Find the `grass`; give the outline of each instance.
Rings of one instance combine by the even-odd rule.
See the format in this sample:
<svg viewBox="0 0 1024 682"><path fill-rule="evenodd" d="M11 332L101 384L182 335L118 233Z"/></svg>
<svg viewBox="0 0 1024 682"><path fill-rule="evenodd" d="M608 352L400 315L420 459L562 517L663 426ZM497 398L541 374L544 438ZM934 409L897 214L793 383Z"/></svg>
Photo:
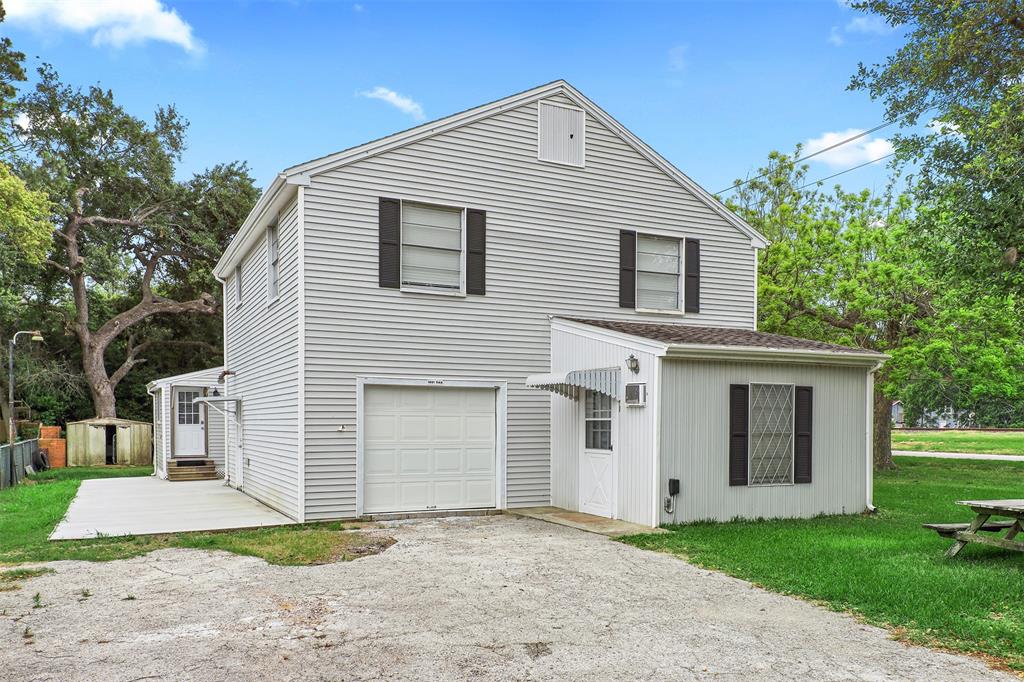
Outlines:
<svg viewBox="0 0 1024 682"><path fill-rule="evenodd" d="M1024 430L1007 432L983 431L929 431L892 430L892 449L914 451L959 452L970 453L993 454L1024 455Z"/></svg>
<svg viewBox="0 0 1024 682"><path fill-rule="evenodd" d="M28 483L0 491L0 565L60 560L106 561L134 557L159 549L176 547L227 551L239 554L259 557L271 563L283 565L306 565L348 560L383 551L392 541L351 530L356 526L338 523L310 524L244 530L98 538L83 540L50 542L47 537L62 518L83 479L150 475L150 467L81 467L50 470L31 477ZM14 580L5 581L0 573L0 590L16 589Z"/></svg>
<svg viewBox="0 0 1024 682"><path fill-rule="evenodd" d="M622 541L644 548L675 553L702 567L717 569L775 591L814 600L836 610L854 612L868 622L893 629L901 640L996 658L1017 670L1024 670L1024 554L971 544L953 561L942 557L951 542L919 527L921 523L969 521L973 512L953 504L956 499L1024 498L1024 463L897 458L898 470L876 474L875 503L880 511L874 515L821 517L807 520L743 521L722 524L704 523L670 527L670 534L629 536Z"/></svg>

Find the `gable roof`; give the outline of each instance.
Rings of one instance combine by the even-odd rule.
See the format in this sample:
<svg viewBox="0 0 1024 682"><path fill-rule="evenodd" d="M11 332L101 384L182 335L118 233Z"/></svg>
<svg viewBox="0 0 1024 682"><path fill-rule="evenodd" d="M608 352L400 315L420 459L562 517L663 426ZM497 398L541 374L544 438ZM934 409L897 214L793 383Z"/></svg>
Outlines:
<svg viewBox="0 0 1024 682"><path fill-rule="evenodd" d="M664 345L668 355L693 354L693 351L716 352L726 360L730 353L777 354L787 354L793 357L806 356L821 356L844 357L850 360L879 363L890 357L877 351L740 328L706 327L675 323L642 322L565 317L554 318L657 342Z"/></svg>
<svg viewBox="0 0 1024 682"><path fill-rule="evenodd" d="M754 248L764 248L768 243L766 238L707 191L687 176L566 81L556 81L353 147L289 167L279 174L265 191L214 269L216 276L223 278L258 238L260 227L270 223L276 214L292 196L295 186L308 184L311 176L435 136L521 106L556 95L563 95L615 134L638 153L734 227L749 238Z"/></svg>

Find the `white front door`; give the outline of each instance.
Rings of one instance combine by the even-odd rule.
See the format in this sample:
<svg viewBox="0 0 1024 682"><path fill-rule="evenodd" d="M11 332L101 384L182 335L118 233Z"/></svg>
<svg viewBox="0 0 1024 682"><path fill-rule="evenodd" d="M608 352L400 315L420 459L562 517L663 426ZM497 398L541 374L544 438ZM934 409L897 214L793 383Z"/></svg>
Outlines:
<svg viewBox="0 0 1024 682"><path fill-rule="evenodd" d="M364 392L363 456L362 469L363 511L367 513L478 508L496 507L496 441L496 389L478 388L402 385L367 385Z"/></svg>
<svg viewBox="0 0 1024 682"><path fill-rule="evenodd" d="M174 446L173 457L206 457L203 411L203 406L192 402L201 396L201 390L197 388L174 388L174 405L175 415L173 423L174 432L173 437Z"/></svg>
<svg viewBox="0 0 1024 682"><path fill-rule="evenodd" d="M588 390L584 402L584 422L583 445L580 456L579 473L579 511L611 518L615 518L616 474L616 461L613 438L615 434L613 430L615 401L609 396Z"/></svg>

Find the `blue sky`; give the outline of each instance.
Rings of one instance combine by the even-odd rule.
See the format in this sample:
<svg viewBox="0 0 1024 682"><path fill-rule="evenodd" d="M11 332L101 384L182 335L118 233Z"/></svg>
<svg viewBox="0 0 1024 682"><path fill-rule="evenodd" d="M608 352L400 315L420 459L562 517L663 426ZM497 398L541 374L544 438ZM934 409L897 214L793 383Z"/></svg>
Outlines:
<svg viewBox="0 0 1024 682"><path fill-rule="evenodd" d="M878 62L900 46L900 34L834 0L813 2L615 3L502 3L294 2L138 0L5 0L9 20L0 26L29 57L29 66L50 61L71 84L102 83L133 113L148 117L157 104L174 103L192 123L181 169L184 175L222 161L245 159L262 187L282 168L415 125L420 117L436 118L564 77L707 189L718 192L755 169L772 149L791 150L798 141L821 145L883 122L883 107L863 93L845 91L858 62ZM809 177L821 178L887 153L889 128L815 159ZM880 189L889 173L882 162L835 179L846 187Z"/></svg>

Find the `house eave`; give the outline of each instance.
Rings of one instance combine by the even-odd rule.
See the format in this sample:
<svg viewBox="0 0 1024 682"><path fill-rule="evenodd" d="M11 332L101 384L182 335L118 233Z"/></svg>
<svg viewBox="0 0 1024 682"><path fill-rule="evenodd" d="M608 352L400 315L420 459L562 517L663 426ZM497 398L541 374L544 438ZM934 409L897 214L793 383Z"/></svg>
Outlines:
<svg viewBox="0 0 1024 682"><path fill-rule="evenodd" d="M865 352L855 352L797 349L702 345L698 344L668 344L664 358L671 359L710 360L741 362L763 362L863 367L874 370L880 367L890 356L882 354Z"/></svg>
<svg viewBox="0 0 1024 682"><path fill-rule="evenodd" d="M259 239L263 230L276 218L278 214L296 194L298 185L309 185L309 176L304 174L287 175L283 173L277 175L261 196L213 269L214 276L222 281L229 276L234 268L252 248Z"/></svg>

